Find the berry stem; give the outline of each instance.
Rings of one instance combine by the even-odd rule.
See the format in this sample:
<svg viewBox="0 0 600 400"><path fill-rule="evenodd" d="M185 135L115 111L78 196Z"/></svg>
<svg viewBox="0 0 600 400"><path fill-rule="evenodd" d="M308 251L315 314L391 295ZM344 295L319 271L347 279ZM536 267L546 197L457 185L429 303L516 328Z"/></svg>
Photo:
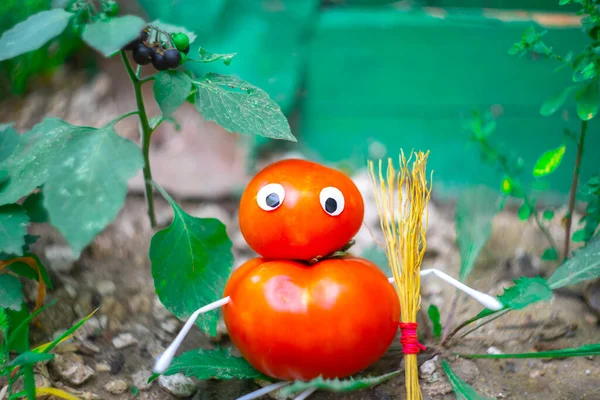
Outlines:
<svg viewBox="0 0 600 400"><path fill-rule="evenodd" d="M156 227L156 220L154 206L154 195L151 183L152 179L149 156L150 140L152 131L150 127L141 91L143 82L136 75L132 68L125 51L121 51L120 54L133 85L136 98L138 113L142 131L141 134L141 143L144 162L143 174L145 183L145 192L149 218L152 229Z"/></svg>

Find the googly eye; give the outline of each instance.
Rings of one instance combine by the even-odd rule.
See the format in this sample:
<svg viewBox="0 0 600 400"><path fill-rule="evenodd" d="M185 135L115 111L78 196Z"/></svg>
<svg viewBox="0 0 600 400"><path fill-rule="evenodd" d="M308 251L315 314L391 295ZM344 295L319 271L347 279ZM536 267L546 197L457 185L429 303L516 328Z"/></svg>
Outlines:
<svg viewBox="0 0 600 400"><path fill-rule="evenodd" d="M334 187L327 187L322 189L320 193L320 203L325 212L332 216L336 216L340 214L344 210L345 202L344 197L341 191Z"/></svg>
<svg viewBox="0 0 600 400"><path fill-rule="evenodd" d="M259 190L257 195L256 200L260 208L266 211L270 211L274 210L280 206L283 202L285 197L285 191L282 185L274 183L270 183L263 187Z"/></svg>

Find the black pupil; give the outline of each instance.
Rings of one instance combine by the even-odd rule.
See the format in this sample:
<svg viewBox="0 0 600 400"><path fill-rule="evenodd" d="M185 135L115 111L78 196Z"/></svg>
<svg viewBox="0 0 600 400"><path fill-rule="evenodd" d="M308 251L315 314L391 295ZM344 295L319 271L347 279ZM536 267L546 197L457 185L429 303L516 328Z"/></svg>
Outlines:
<svg viewBox="0 0 600 400"><path fill-rule="evenodd" d="M270 193L266 198L266 204L270 207L272 208L278 206L280 203L280 199L277 193Z"/></svg>
<svg viewBox="0 0 600 400"><path fill-rule="evenodd" d="M325 203L325 210L329 213L334 213L337 209L337 201L331 197L327 199Z"/></svg>

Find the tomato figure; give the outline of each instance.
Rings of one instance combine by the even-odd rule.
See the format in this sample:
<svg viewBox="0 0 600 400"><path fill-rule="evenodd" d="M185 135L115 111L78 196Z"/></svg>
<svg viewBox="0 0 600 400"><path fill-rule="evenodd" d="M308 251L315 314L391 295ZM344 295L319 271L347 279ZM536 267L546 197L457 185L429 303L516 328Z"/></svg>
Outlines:
<svg viewBox="0 0 600 400"><path fill-rule="evenodd" d="M231 340L253 367L266 375L284 380L310 380L321 375L325 378L341 378L357 373L377 361L387 350L394 339L399 322L400 304L393 286L378 267L366 259L346 256L342 258L325 259L313 265L290 260L269 260L262 258L251 259L233 273L224 289L224 296L230 296L230 301L223 309L223 316Z"/></svg>
<svg viewBox="0 0 600 400"><path fill-rule="evenodd" d="M288 159L271 164L261 170L248 184L241 198L239 212L239 221L241 232L249 246L262 257L272 259L283 259L310 260L318 256L325 256L338 250L350 241L360 229L364 216L364 202L359 190L351 179L340 171L310 161L295 159Z"/></svg>

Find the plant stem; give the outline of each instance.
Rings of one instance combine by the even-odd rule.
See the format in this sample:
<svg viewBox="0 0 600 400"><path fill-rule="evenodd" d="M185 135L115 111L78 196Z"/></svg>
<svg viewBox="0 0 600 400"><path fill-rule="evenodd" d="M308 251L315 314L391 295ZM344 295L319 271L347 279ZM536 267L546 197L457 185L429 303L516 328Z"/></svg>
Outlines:
<svg viewBox="0 0 600 400"><path fill-rule="evenodd" d="M156 220L154 206L154 195L151 183L149 183L152 179L149 156L150 140L152 131L149 125L144 103L141 89L144 82L139 79L133 70L125 52L126 51L121 51L121 57L132 82L136 98L136 102L139 114L139 118L142 130L141 139L142 152L144 160L144 164L143 173L145 185L145 192L149 218L152 229L156 227Z"/></svg>
<svg viewBox="0 0 600 400"><path fill-rule="evenodd" d="M457 308L460 294L460 291L457 289L449 311L448 316L446 319L443 330L442 335L442 341L446 341L445 340L450 330L451 325L453 321L456 309Z"/></svg>
<svg viewBox="0 0 600 400"><path fill-rule="evenodd" d="M574 170L570 192L568 208L566 219L563 260L567 259L569 252L572 218L574 207L580 172L580 168L584 147L585 136L587 131L587 121L582 121L578 144Z"/></svg>
<svg viewBox="0 0 600 400"><path fill-rule="evenodd" d="M468 335L474 331L491 322L501 317L505 314L510 311L510 309L506 309L492 316L488 319L482 322L469 330L460 336L460 338L463 338Z"/></svg>

